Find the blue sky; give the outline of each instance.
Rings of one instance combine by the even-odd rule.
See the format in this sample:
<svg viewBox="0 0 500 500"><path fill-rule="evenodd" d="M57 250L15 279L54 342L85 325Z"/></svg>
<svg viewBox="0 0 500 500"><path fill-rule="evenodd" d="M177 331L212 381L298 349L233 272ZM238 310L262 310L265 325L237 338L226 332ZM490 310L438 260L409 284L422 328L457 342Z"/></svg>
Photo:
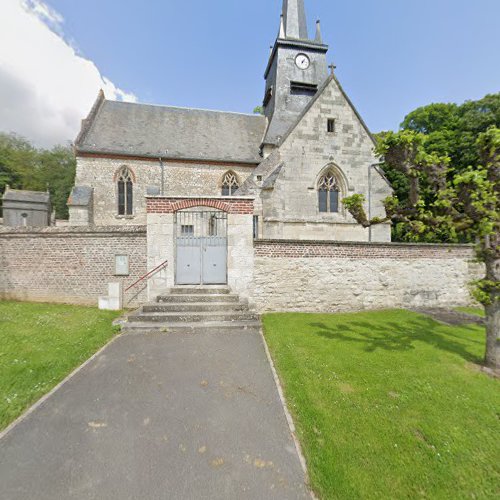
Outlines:
<svg viewBox="0 0 500 500"><path fill-rule="evenodd" d="M263 100L263 75L269 51L278 29L281 0L188 0L44 0L45 4L59 12L64 20L60 27L66 40L98 68L99 72L120 89L133 94L142 102L245 112L250 112ZM373 132L397 127L407 112L427 103L449 101L460 102L500 91L500 38L498 34L500 14L500 0L305 0L310 32L314 30L314 20L321 18L324 41L330 45L329 59L337 64L337 76ZM30 0L39 4L43 0Z"/></svg>

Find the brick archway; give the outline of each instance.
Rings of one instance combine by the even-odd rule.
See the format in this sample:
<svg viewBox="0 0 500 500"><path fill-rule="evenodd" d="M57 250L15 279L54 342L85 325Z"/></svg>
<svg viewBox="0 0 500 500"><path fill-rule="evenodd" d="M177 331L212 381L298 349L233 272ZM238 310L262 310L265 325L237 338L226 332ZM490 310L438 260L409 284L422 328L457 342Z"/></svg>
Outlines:
<svg viewBox="0 0 500 500"><path fill-rule="evenodd" d="M214 198L178 198L153 196L151 197L146 197L147 203L147 214L172 214L182 210L197 207L207 207L222 211L229 214L252 215L254 210L253 203L253 198L243 198L231 197L226 199Z"/></svg>
<svg viewBox="0 0 500 500"><path fill-rule="evenodd" d="M172 204L172 212L175 213L179 211L191 208L198 207L208 207L223 211L228 214L231 210L230 204L220 200L212 199L190 199L178 201Z"/></svg>

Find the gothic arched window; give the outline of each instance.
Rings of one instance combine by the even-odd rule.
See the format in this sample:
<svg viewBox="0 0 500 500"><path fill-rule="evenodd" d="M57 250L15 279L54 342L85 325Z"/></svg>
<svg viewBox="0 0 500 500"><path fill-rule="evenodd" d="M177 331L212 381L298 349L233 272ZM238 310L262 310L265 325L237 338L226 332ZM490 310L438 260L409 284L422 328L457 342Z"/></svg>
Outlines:
<svg viewBox="0 0 500 500"><path fill-rule="evenodd" d="M228 171L224 176L222 182L222 188L221 190L222 196L232 196L238 190L239 186L238 178L234 172Z"/></svg>
<svg viewBox="0 0 500 500"><path fill-rule="evenodd" d="M118 215L133 215L133 179L132 175L130 171L127 167L122 167L117 175L117 186L118 208Z"/></svg>
<svg viewBox="0 0 500 500"><path fill-rule="evenodd" d="M322 175L318 184L318 192L319 212L324 213L334 213L339 212L339 196L340 190L336 176L331 170Z"/></svg>

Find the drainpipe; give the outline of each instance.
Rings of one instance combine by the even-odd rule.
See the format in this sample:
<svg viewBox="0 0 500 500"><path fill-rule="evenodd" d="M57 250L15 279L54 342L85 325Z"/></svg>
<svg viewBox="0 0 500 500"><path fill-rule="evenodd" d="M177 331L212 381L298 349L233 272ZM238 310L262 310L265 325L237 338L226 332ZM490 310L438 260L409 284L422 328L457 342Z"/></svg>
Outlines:
<svg viewBox="0 0 500 500"><path fill-rule="evenodd" d="M372 165L369 165L368 170L368 220L371 221L371 204L372 192L371 194L372 188L372 167L374 167L373 163ZM369 241L371 244L372 240L372 227L370 224L369 229Z"/></svg>
<svg viewBox="0 0 500 500"><path fill-rule="evenodd" d="M162 158L163 157L159 157L159 161L161 170L161 181L160 192L161 196L164 196L164 187L165 179L164 164Z"/></svg>
<svg viewBox="0 0 500 500"><path fill-rule="evenodd" d="M381 163L377 163L375 164L371 164L368 168L368 220L372 220L372 169L377 167L382 164ZM372 242L372 227L370 224L369 231L369 242Z"/></svg>

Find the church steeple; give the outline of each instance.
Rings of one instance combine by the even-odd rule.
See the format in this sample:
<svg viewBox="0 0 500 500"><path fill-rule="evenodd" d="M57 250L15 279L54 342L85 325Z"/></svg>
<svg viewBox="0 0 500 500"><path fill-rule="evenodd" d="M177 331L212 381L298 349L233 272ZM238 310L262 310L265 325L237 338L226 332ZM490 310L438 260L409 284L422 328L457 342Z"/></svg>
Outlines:
<svg viewBox="0 0 500 500"><path fill-rule="evenodd" d="M263 104L265 114L268 119L268 126L262 146L265 154L279 143L280 138L284 136L300 114L314 96L321 85L328 77L328 72L326 54L329 46L322 44L321 29L317 22L315 39L309 39L304 0L283 0L283 7L278 35L271 53L265 75L266 86Z"/></svg>
<svg viewBox="0 0 500 500"><path fill-rule="evenodd" d="M308 33L306 15L305 11L304 0L283 0L283 15L285 30L285 37L290 38L306 40L308 39Z"/></svg>

